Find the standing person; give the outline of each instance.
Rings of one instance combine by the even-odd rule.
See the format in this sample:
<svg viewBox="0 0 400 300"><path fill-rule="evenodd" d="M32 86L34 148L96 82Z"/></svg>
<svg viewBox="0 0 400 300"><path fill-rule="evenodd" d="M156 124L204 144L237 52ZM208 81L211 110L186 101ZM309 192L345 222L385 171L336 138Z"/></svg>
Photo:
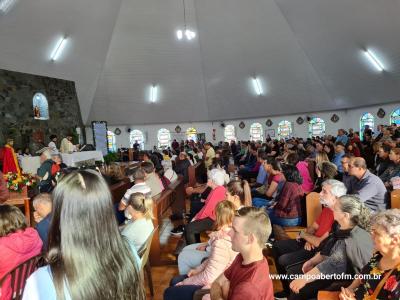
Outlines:
<svg viewBox="0 0 400 300"><path fill-rule="evenodd" d="M232 229L229 234L232 241L232 250L239 252L236 258L228 269L217 278L213 283L210 291L211 299L238 300L248 299L255 300L269 300L274 299L272 281L269 276L269 268L268 263L262 251L270 235L272 230L270 221L264 209L260 209L253 207L243 207L238 211L233 220Z"/></svg>
<svg viewBox="0 0 400 300"><path fill-rule="evenodd" d="M13 147L14 143L13 139L9 138L8 140L7 138L7 142L3 149L3 173L6 174L9 172L20 174L21 173L17 157Z"/></svg>
<svg viewBox="0 0 400 300"><path fill-rule="evenodd" d="M67 136L63 139L62 139L60 147L60 152L63 153L71 153L75 151L75 147L72 142L72 134L67 134Z"/></svg>
<svg viewBox="0 0 400 300"><path fill-rule="evenodd" d="M206 150L205 157L204 162L205 160L205 166L207 170L212 164L213 160L215 157L215 151L210 142L206 142L208 143L205 143L204 148Z"/></svg>
<svg viewBox="0 0 400 300"><path fill-rule="evenodd" d="M57 141L57 135L51 135L50 138L50 143L49 141L48 147L49 147L52 154L58 154L59 152L56 145Z"/></svg>
<svg viewBox="0 0 400 300"><path fill-rule="evenodd" d="M53 193L53 218L50 226L48 259L49 265L38 269L27 280L23 295L24 300L44 299L48 300L63 299L98 299L121 300L140 300L145 299L142 280L139 274L140 262L135 247L129 241L122 239L114 216L110 191L105 181L100 174L92 170L78 170L66 175L58 184Z"/></svg>

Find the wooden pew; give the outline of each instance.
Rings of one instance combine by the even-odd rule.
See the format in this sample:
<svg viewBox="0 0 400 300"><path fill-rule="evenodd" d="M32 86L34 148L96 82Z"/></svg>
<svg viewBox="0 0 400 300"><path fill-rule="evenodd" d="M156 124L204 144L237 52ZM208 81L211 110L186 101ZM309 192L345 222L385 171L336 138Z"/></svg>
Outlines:
<svg viewBox="0 0 400 300"><path fill-rule="evenodd" d="M152 240L150 252L150 264L153 266L158 266L168 264L172 264L167 261L163 261L161 257L161 251L160 236L165 228L163 228L163 218L164 214L167 210L171 202L172 190L166 189L161 193L153 197L153 213L154 217L153 222L155 228L157 228Z"/></svg>
<svg viewBox="0 0 400 300"><path fill-rule="evenodd" d="M390 208L396 208L400 209L400 190L393 190L390 195Z"/></svg>
<svg viewBox="0 0 400 300"><path fill-rule="evenodd" d="M313 192L310 193L306 195L306 211L307 227L311 226L316 220L321 213L322 211L322 205L320 204L319 193ZM283 228L289 237L293 239L296 238L296 237L301 230L305 230L307 228L300 226L295 226L293 227L283 227Z"/></svg>
<svg viewBox="0 0 400 300"><path fill-rule="evenodd" d="M170 212L169 208L171 208L172 212L180 214L184 212L185 206L185 198L184 185L181 176L178 180L173 183L171 183L169 187L160 194L153 197L153 210L154 218L153 222L155 227L158 226L157 230L154 234L150 252L150 262L152 266L169 265L176 264L176 260L172 259L166 259L161 257L162 249L160 242L160 237L166 229L166 227L163 221L167 216Z"/></svg>
<svg viewBox="0 0 400 300"><path fill-rule="evenodd" d="M127 177L125 180L118 183L110 186L111 196L112 194L112 199L114 204L119 202L121 200L125 193L132 185L132 184Z"/></svg>
<svg viewBox="0 0 400 300"><path fill-rule="evenodd" d="M188 175L189 179L188 186L193 187L195 186L196 182L201 182L202 177L206 172L205 166L203 161L199 161L194 165L189 167L188 170Z"/></svg>

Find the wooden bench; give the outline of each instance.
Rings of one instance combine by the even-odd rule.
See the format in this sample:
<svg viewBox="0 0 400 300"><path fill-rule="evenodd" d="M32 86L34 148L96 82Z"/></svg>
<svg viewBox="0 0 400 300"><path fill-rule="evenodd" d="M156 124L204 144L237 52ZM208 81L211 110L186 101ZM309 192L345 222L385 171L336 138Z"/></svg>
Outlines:
<svg viewBox="0 0 400 300"><path fill-rule="evenodd" d="M132 186L132 184L127 177L126 179L120 182L110 186L110 190L112 197L113 203L119 203L122 198L127 190Z"/></svg>
<svg viewBox="0 0 400 300"><path fill-rule="evenodd" d="M400 190L393 190L390 195L390 208L396 208L400 209Z"/></svg>
<svg viewBox="0 0 400 300"><path fill-rule="evenodd" d="M161 193L153 197L153 213L154 217L153 222L155 228L157 228L154 234L153 239L151 244L150 255L150 262L152 266L159 266L161 265L172 264L167 261L162 260L161 255L161 248L160 237L165 228L163 226L163 219L164 215L171 203L172 195L172 191L167 189Z"/></svg>
<svg viewBox="0 0 400 300"><path fill-rule="evenodd" d="M31 224L31 216L30 199L28 196L28 191L27 186L23 187L21 193L15 192L10 192L9 195L9 199L2 204L6 204L14 206L23 206L24 208L25 215L27 224L29 227Z"/></svg>
<svg viewBox="0 0 400 300"><path fill-rule="evenodd" d="M203 161L199 161L201 162L197 162L195 165L189 167L188 170L188 186L193 187L196 185L196 182L201 182L202 180L202 178L206 172L205 166Z"/></svg>
<svg viewBox="0 0 400 300"><path fill-rule="evenodd" d="M307 227L311 226L316 220L321 213L322 211L322 206L320 202L320 198L319 193L314 192L310 192L306 197L306 211ZM296 238L296 237L301 230L305 230L307 228L300 226L295 226L293 227L283 227L283 228L289 237L293 239Z"/></svg>

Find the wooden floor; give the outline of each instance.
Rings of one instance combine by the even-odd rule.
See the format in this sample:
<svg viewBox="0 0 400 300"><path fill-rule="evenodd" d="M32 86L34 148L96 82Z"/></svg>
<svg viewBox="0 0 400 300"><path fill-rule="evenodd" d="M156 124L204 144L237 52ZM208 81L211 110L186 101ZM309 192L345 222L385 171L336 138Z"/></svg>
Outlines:
<svg viewBox="0 0 400 300"><path fill-rule="evenodd" d="M178 270L177 265L169 265L167 266L152 267L152 274L154 290L154 298L151 297L147 282L145 283L146 287L146 295L147 299L159 300L163 299L163 295L164 291L169 285L170 280L175 276L178 275ZM169 229L174 227L170 222L160 239L164 242L164 246L162 248L165 256L171 257L175 250L180 238L173 236L169 235ZM283 290L280 282L275 280L273 281L274 291L276 292ZM269 264L271 273L276 273L276 269L272 258L268 257Z"/></svg>

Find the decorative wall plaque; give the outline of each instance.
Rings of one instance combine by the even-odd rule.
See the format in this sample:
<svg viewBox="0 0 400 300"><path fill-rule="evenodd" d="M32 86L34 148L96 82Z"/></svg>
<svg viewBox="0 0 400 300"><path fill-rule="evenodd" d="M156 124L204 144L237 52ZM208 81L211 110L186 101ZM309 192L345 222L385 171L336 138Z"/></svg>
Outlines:
<svg viewBox="0 0 400 300"><path fill-rule="evenodd" d="M118 128L116 128L114 132L116 135L120 135L121 134L121 130Z"/></svg>
<svg viewBox="0 0 400 300"><path fill-rule="evenodd" d="M241 129L245 128L245 124L242 120L239 124L239 126Z"/></svg>
<svg viewBox="0 0 400 300"><path fill-rule="evenodd" d="M381 108L380 107L377 113L377 116L380 118L384 118L385 114L386 114L384 110Z"/></svg>
<svg viewBox="0 0 400 300"><path fill-rule="evenodd" d="M302 117L298 117L296 121L296 123L300 125L304 123L304 119Z"/></svg>
<svg viewBox="0 0 400 300"><path fill-rule="evenodd" d="M331 118L331 121L335 123L339 121L339 116L335 114L333 114Z"/></svg>
<svg viewBox="0 0 400 300"><path fill-rule="evenodd" d="M266 124L268 127L272 126L273 123L272 120L268 119L266 122Z"/></svg>
<svg viewBox="0 0 400 300"><path fill-rule="evenodd" d="M181 132L181 128L178 124L175 128L175 132L178 133L180 133Z"/></svg>

